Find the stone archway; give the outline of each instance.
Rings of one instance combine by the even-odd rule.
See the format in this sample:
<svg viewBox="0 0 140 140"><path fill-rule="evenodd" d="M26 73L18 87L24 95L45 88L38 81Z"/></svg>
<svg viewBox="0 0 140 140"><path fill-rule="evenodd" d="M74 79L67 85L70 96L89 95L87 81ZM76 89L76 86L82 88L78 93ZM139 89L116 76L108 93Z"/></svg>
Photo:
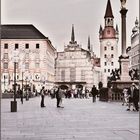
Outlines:
<svg viewBox="0 0 140 140"><path fill-rule="evenodd" d="M59 87L62 89L67 89L70 88L66 85L60 85Z"/></svg>
<svg viewBox="0 0 140 140"><path fill-rule="evenodd" d="M79 84L75 86L77 87L75 88L78 88L83 89L83 85Z"/></svg>

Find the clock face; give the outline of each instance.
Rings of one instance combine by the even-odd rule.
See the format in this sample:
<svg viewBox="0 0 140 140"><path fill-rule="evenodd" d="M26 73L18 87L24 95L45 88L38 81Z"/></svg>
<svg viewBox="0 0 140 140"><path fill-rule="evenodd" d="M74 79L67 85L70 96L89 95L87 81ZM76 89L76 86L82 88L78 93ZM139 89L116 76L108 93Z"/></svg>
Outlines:
<svg viewBox="0 0 140 140"><path fill-rule="evenodd" d="M111 44L109 41L105 44L108 46L112 45Z"/></svg>

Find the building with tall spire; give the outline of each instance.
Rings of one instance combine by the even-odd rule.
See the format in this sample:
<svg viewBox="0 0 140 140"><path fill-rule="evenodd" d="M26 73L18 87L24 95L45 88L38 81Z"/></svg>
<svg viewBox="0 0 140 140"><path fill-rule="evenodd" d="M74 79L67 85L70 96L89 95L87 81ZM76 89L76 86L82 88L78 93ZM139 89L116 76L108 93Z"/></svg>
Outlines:
<svg viewBox="0 0 140 140"><path fill-rule="evenodd" d="M104 28L100 25L99 33L100 47L100 55L101 73L101 78L104 85L105 86L107 85L107 81L108 81L112 70L119 67L118 60L118 37L119 33L118 29L118 25L116 25L116 30L114 27L114 18L111 5L110 0L108 0L105 14L104 19L105 20L105 24Z"/></svg>
<svg viewBox="0 0 140 140"><path fill-rule="evenodd" d="M100 71L96 70L95 67L92 62L92 58L93 52L91 51L90 38L88 37L87 49L86 50L81 47L81 45L79 45L75 39L74 26L73 24L72 27L71 40L70 40L68 45L64 46L64 51L62 52L57 52L57 55L55 68L56 72L55 73L56 77L55 82L56 86L60 86L64 88L74 89L80 87L84 88L86 87L90 89L94 85L92 84L98 85L100 75Z"/></svg>

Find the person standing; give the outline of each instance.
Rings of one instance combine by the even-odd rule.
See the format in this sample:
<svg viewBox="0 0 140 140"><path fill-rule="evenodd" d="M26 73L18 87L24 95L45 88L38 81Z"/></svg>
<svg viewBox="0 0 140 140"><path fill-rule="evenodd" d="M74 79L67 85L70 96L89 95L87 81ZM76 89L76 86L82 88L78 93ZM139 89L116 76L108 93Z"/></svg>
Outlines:
<svg viewBox="0 0 140 140"><path fill-rule="evenodd" d="M20 89L19 92L20 92L21 102L23 105L23 90Z"/></svg>
<svg viewBox="0 0 140 140"><path fill-rule="evenodd" d="M133 111L135 111L135 110L138 111L139 109L138 105L139 99L139 92L134 83L133 82L131 86L128 90L129 100L128 108L127 111L130 111L131 103L133 103ZM134 108L135 108L136 109L134 109Z"/></svg>
<svg viewBox="0 0 140 140"><path fill-rule="evenodd" d="M63 94L61 89L59 87L58 90L56 92L57 105L57 108L64 108L60 106L60 103L62 103L62 94Z"/></svg>
<svg viewBox="0 0 140 140"><path fill-rule="evenodd" d="M123 103L121 104L124 105L124 104L128 105L128 92L127 94L128 90L127 88L124 88L122 92Z"/></svg>
<svg viewBox="0 0 140 140"><path fill-rule="evenodd" d="M91 93L93 98L93 102L97 101L96 100L96 96L98 92L94 84L91 91Z"/></svg>
<svg viewBox="0 0 140 140"><path fill-rule="evenodd" d="M45 93L45 89L44 86L43 86L40 93L41 95L41 107L45 107L44 102Z"/></svg>

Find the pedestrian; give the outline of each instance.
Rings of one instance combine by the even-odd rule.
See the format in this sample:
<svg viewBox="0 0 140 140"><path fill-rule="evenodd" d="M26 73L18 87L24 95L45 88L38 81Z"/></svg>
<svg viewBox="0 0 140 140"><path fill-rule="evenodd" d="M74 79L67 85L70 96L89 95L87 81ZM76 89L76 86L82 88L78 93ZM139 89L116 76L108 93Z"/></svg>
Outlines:
<svg viewBox="0 0 140 140"><path fill-rule="evenodd" d="M131 86L128 90L129 100L128 108L127 111L130 111L131 103L133 106L133 111L136 111L134 110L138 111L139 109L138 105L139 99L139 93L138 89L137 89L135 84L133 82Z"/></svg>
<svg viewBox="0 0 140 140"><path fill-rule="evenodd" d="M61 88L58 88L58 89L55 94L56 94L57 104L57 108L62 108L64 107L60 106L60 102L62 105L62 96L63 92L62 92Z"/></svg>
<svg viewBox="0 0 140 140"><path fill-rule="evenodd" d="M44 86L43 86L40 92L41 96L41 107L45 107L44 102L45 93L45 89Z"/></svg>
<svg viewBox="0 0 140 140"><path fill-rule="evenodd" d="M122 92L123 103L121 104L124 105L124 104L128 105L128 89L126 88L124 88Z"/></svg>
<svg viewBox="0 0 140 140"><path fill-rule="evenodd" d="M93 98L93 102L97 101L96 100L96 95L98 94L98 90L96 88L94 84L91 91L91 93Z"/></svg>
<svg viewBox="0 0 140 140"><path fill-rule="evenodd" d="M111 87L109 88L108 89L108 102L111 102L112 98L112 91Z"/></svg>
<svg viewBox="0 0 140 140"><path fill-rule="evenodd" d="M19 91L21 99L21 103L23 104L23 90L20 89Z"/></svg>
<svg viewBox="0 0 140 140"><path fill-rule="evenodd" d="M26 88L26 101L30 100L29 99L29 90L30 89Z"/></svg>
<svg viewBox="0 0 140 140"><path fill-rule="evenodd" d="M86 87L85 92L85 96L88 100L89 96L89 91Z"/></svg>

